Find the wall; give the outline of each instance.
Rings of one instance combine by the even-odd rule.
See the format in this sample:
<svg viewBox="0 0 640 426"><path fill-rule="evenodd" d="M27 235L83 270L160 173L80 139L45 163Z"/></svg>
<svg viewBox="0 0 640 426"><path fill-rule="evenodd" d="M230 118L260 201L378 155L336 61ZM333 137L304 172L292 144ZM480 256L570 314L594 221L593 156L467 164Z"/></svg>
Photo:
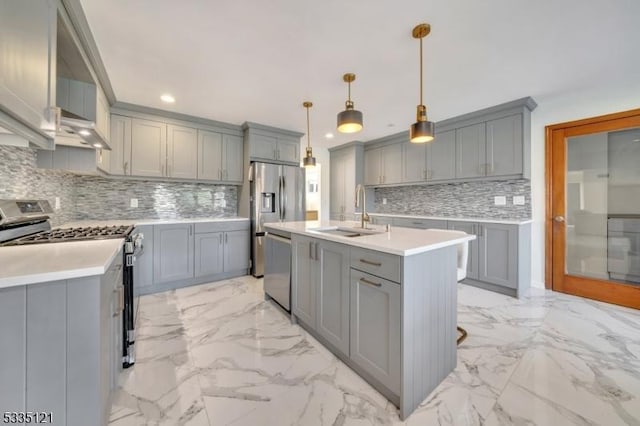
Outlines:
<svg viewBox="0 0 640 426"><path fill-rule="evenodd" d="M34 149L4 146L0 146L0 198L45 198L55 207L55 197L60 197L61 208L54 212L52 219L53 225L60 225L72 220L87 219L185 218L204 217L221 217L237 215L237 187L200 183L166 182L112 178L107 178L96 176L80 176L61 171L37 169ZM129 207L131 197L138 199L138 208L133 209Z"/></svg>
<svg viewBox="0 0 640 426"><path fill-rule="evenodd" d="M429 185L416 185L375 189L374 210L379 213L402 214L454 217L506 219L531 219L530 185L528 180L518 180L456 183ZM494 203L494 196L507 196L507 205L497 207ZM525 205L513 205L512 197L518 195L525 196ZM385 197L388 204L382 204Z"/></svg>
<svg viewBox="0 0 640 426"><path fill-rule="evenodd" d="M589 88L546 97L534 97L539 106L532 112L532 174L531 178L532 214L533 221L532 234L532 281L534 285L540 287L544 286L545 234L545 199L546 195L545 176L545 126L580 119L633 109L640 108L640 101L638 97L640 90L640 80L632 82L619 82L613 85L602 85L596 88Z"/></svg>

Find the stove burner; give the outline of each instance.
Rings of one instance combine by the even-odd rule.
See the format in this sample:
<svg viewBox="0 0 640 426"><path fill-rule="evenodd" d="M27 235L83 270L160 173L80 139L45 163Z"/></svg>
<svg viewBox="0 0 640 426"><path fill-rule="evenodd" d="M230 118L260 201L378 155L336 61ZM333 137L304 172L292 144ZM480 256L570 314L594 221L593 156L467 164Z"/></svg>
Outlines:
<svg viewBox="0 0 640 426"><path fill-rule="evenodd" d="M130 234L133 229L133 225L127 226L113 226L91 227L83 227L56 229L42 232L17 239L9 242L3 245L20 245L46 243L52 243L74 241L95 240L106 239L125 238Z"/></svg>

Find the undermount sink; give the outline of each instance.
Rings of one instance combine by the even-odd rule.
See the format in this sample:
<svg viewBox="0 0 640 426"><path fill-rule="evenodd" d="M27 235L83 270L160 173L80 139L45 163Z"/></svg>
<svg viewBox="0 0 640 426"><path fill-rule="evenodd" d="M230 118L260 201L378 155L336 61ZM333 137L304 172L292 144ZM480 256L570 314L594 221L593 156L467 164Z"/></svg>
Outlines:
<svg viewBox="0 0 640 426"><path fill-rule="evenodd" d="M323 228L309 229L311 231L333 235L341 236L350 238L355 237L371 235L383 233L384 231L366 228L346 227L327 227Z"/></svg>

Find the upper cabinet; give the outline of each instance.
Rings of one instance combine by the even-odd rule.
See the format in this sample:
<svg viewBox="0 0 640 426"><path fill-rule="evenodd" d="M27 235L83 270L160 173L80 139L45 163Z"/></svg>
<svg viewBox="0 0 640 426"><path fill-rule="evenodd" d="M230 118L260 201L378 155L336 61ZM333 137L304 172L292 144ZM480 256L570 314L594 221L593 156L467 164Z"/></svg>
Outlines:
<svg viewBox="0 0 640 426"><path fill-rule="evenodd" d="M253 123L247 122L243 125L245 149L248 150L249 161L258 161L283 164L300 165L300 139L303 134L296 132Z"/></svg>
<svg viewBox="0 0 640 426"><path fill-rule="evenodd" d="M240 129L226 129L219 131L210 126L206 127L200 123L175 120L116 109L117 113L110 116L110 143L112 150L99 153L97 159L98 168L107 173L112 175L183 179L241 184L244 176L243 167L243 139L240 135Z"/></svg>
<svg viewBox="0 0 640 426"><path fill-rule="evenodd" d="M330 149L330 218L333 220L355 220L355 192L356 184L363 184L363 147L361 142L353 142L338 149Z"/></svg>
<svg viewBox="0 0 640 426"><path fill-rule="evenodd" d="M364 183L370 186L393 185L408 183L437 183L502 178L530 178L530 114L537 104L530 98L524 98L436 123L436 132L434 141L423 144L413 144L408 141L408 131L375 140L365 144L364 165Z"/></svg>
<svg viewBox="0 0 640 426"><path fill-rule="evenodd" d="M0 126L5 127L31 142L46 148L51 148L51 141L55 133L56 49L57 1L49 0L22 0L0 2Z"/></svg>

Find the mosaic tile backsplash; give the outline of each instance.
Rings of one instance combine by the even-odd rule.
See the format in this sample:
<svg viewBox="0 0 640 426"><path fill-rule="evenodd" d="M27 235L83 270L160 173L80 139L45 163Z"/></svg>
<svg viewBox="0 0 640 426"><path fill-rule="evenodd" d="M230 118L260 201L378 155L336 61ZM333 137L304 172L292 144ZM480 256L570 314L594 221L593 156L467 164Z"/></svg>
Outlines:
<svg viewBox="0 0 640 426"><path fill-rule="evenodd" d="M425 185L416 185L375 189L374 209L378 213L454 217L484 218L497 219L531 219L531 197L530 180L518 180L470 182L460 183ZM507 196L507 206L494 206L494 196ZM513 205L513 196L525 196L525 205ZM383 198L387 198L387 204L383 204Z"/></svg>
<svg viewBox="0 0 640 426"><path fill-rule="evenodd" d="M237 215L237 187L199 183L165 182L137 180L109 179L97 176L81 176L62 171L40 169L36 167L36 149L0 145L0 198L30 198L47 199L55 208L55 197L59 197L61 208L55 211L51 218L54 226L74 220L89 219L101 220L106 219L138 219L143 218L162 219L209 217L228 217ZM129 208L131 198L138 198L138 208Z"/></svg>

